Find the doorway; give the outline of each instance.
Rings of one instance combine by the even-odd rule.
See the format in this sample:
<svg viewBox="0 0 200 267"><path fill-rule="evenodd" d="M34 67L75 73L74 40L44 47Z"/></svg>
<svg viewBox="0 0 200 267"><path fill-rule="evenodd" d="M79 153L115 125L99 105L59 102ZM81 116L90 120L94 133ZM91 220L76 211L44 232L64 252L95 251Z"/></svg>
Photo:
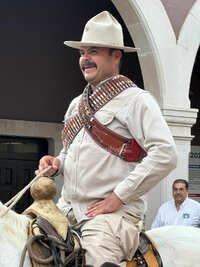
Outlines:
<svg viewBox="0 0 200 267"><path fill-rule="evenodd" d="M28 138L5 136L0 136L0 202L5 203L9 200L28 184L35 176L35 171L38 167L38 163L41 157L48 154L48 143L46 139L34 138ZM17 203L13 209L18 213L22 213L33 201L33 200L28 189L27 191Z"/></svg>

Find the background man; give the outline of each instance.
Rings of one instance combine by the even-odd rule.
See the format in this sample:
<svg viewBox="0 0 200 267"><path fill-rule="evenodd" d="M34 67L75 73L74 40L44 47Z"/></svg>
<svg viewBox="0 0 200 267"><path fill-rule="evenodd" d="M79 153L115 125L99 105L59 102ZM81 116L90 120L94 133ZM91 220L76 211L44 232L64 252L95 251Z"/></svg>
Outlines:
<svg viewBox="0 0 200 267"><path fill-rule="evenodd" d="M61 197L57 205L68 217L73 227L79 228L82 235L81 240L82 246L85 250L86 264L98 267L107 262L126 266L126 260L131 260L138 246L139 236L147 206L145 193L151 189L160 181L170 173L176 166L177 155L173 138L156 101L148 92L139 88L127 78L119 74L119 70L123 53L137 51L136 48L124 46L122 28L116 19L106 10L87 21L81 41L66 41L65 45L78 49L80 53L79 65L85 79L88 83L82 94L72 101L65 115L65 126L62 134L63 148L58 157L46 156L41 159L37 173L51 164L51 169L45 174L51 176L60 173L64 175L64 183Z"/></svg>
<svg viewBox="0 0 200 267"><path fill-rule="evenodd" d="M173 200L171 200L161 205L155 218L152 225L152 228L155 228L167 225L184 225L199 226L200 228L200 203L188 197L188 191L189 185L187 181L183 179L178 179L176 180L175 180L172 186L172 190Z"/></svg>

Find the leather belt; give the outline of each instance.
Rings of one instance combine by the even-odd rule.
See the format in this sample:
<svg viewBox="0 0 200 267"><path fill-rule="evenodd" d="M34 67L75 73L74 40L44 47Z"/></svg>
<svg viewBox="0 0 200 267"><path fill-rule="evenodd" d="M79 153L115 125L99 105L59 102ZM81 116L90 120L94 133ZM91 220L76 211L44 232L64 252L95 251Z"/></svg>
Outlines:
<svg viewBox="0 0 200 267"><path fill-rule="evenodd" d="M146 157L146 152L142 149L136 141L135 139L129 139L118 134L106 127L97 120L92 116L86 129L95 142L108 151L113 154L129 162L137 162L141 160L145 155Z"/></svg>

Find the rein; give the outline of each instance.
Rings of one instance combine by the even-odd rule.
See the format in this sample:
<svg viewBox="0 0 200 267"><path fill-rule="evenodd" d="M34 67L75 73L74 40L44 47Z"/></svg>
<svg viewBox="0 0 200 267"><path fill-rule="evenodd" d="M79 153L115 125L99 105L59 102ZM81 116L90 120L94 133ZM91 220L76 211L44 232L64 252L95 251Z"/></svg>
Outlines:
<svg viewBox="0 0 200 267"><path fill-rule="evenodd" d="M7 207L7 211L6 209L5 212L1 214L1 218L5 216L7 213L7 212L11 210L13 206L17 205L16 204L25 193L31 186L35 181L45 173L52 167L50 166L49 166L43 170L36 176L31 180L29 184L28 184L12 198L7 202L3 205Z"/></svg>

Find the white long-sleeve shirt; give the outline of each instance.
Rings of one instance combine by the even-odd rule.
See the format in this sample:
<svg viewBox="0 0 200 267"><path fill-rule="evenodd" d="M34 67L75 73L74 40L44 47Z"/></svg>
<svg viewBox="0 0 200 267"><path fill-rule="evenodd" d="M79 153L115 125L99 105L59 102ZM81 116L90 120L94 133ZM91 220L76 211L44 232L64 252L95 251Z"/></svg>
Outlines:
<svg viewBox="0 0 200 267"><path fill-rule="evenodd" d="M124 204L121 208L122 212L127 212L138 218L143 218L147 208L146 198L145 194L166 176L175 168L177 159L177 154L173 138L157 103L150 93L137 87L130 87L118 95L95 113L95 117L103 124L117 133L128 138L134 138L147 153L147 156L140 162L127 162L120 158L110 153L98 145L90 136L84 128L78 133L67 151L65 146L58 157L62 163L59 172L64 174L64 185L62 191L62 195L57 204L66 215L72 208L77 222L87 219L85 212L88 206L100 200L105 198L114 191ZM65 120L78 113L79 96L72 101L65 115Z"/></svg>
<svg viewBox="0 0 200 267"><path fill-rule="evenodd" d="M177 211L174 200L171 200L161 205L155 218L152 224L152 229L155 228L161 227L167 225L184 225L199 226L200 228L200 203L192 199L188 198L186 198L184 202L181 205L179 211Z"/></svg>

